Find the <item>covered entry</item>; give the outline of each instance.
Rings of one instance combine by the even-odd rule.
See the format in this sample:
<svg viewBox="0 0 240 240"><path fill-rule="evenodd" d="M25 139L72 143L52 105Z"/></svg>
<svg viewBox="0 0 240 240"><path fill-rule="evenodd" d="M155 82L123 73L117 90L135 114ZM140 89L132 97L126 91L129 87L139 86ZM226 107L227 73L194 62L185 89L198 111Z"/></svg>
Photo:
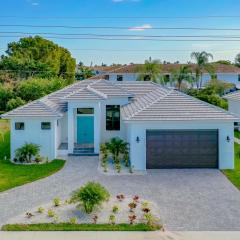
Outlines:
<svg viewBox="0 0 240 240"><path fill-rule="evenodd" d="M218 130L146 130L146 144L147 154L146 152L147 169L175 168L218 168Z"/></svg>

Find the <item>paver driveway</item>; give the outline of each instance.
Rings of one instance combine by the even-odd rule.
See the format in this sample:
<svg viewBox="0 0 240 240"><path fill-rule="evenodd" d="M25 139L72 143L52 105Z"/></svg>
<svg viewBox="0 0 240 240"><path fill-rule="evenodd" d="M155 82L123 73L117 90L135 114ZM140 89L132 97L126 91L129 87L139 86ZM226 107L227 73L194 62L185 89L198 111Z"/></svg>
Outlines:
<svg viewBox="0 0 240 240"><path fill-rule="evenodd" d="M137 194L144 198L148 199L157 203L159 207L159 214L168 231L170 230L240 230L240 193L225 177L220 171L204 169L205 170L154 170L148 171L147 175L141 176L134 175L128 176L106 176L97 172L97 168L98 162L97 157L69 157L66 165L63 170L52 176L27 185L22 186L0 194L0 224L6 223L9 218L22 213L30 209L50 201L57 196L61 198L67 198L71 192L89 180L93 180L98 181L108 188L112 194L122 193L131 195Z"/></svg>

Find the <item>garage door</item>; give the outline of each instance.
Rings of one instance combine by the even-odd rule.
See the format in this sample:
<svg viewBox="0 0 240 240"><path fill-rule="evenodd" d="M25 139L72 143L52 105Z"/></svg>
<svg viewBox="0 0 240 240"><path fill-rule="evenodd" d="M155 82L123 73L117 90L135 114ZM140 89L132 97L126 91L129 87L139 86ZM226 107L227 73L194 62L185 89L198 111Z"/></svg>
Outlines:
<svg viewBox="0 0 240 240"><path fill-rule="evenodd" d="M151 130L147 130L146 134L147 161L147 169L173 168L218 168L218 130Z"/></svg>

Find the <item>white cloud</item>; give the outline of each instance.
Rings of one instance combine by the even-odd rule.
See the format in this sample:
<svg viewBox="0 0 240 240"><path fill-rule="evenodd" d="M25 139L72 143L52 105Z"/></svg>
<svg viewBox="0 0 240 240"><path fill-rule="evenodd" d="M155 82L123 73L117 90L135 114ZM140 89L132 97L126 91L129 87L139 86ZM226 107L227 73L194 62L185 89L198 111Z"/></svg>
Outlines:
<svg viewBox="0 0 240 240"><path fill-rule="evenodd" d="M129 31L145 31L147 29L152 29L152 26L149 24L144 24L141 26L137 26L129 28Z"/></svg>
<svg viewBox="0 0 240 240"><path fill-rule="evenodd" d="M32 0L27 0L27 2L33 6L38 6L39 4L39 2Z"/></svg>

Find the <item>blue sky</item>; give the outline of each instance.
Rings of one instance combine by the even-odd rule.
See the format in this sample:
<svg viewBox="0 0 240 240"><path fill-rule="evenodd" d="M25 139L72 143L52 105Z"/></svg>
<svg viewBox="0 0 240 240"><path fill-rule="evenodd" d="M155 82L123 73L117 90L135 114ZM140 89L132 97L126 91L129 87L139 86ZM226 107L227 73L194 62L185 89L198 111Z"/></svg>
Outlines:
<svg viewBox="0 0 240 240"><path fill-rule="evenodd" d="M132 29L117 30L115 29L72 29L46 28L0 27L0 32L20 32L35 33L43 32L80 34L78 33L109 34L157 35L204 35L208 34L213 35L240 35L240 31L222 31L170 30L159 30L151 29L151 27L199 27L228 28L240 28L240 18L173 18L178 16L239 15L240 9L240 0L203 0L199 1L191 0L9 0L1 2L1 16L23 16L26 18L0 17L0 24L21 24L44 25L96 26L122 26L131 27ZM190 53L193 51L200 51L205 50L214 54L214 60L223 59L228 59L233 61L235 56L240 50L240 42L180 42L124 41L110 41L83 39L54 39L53 41L69 49L77 60L82 61L88 65L92 62L95 64L108 63L129 63L131 62L140 63L150 56L155 59L165 60L173 62L178 60L182 62L186 62L190 60ZM78 18L79 17L103 17L135 17L139 16L164 17L174 17L161 19L147 18L126 19ZM18 40L18 37L0 37L0 52L3 53L6 48L8 42ZM143 31L136 31L135 27L145 26L147 29ZM5 36L10 34L0 34Z"/></svg>

